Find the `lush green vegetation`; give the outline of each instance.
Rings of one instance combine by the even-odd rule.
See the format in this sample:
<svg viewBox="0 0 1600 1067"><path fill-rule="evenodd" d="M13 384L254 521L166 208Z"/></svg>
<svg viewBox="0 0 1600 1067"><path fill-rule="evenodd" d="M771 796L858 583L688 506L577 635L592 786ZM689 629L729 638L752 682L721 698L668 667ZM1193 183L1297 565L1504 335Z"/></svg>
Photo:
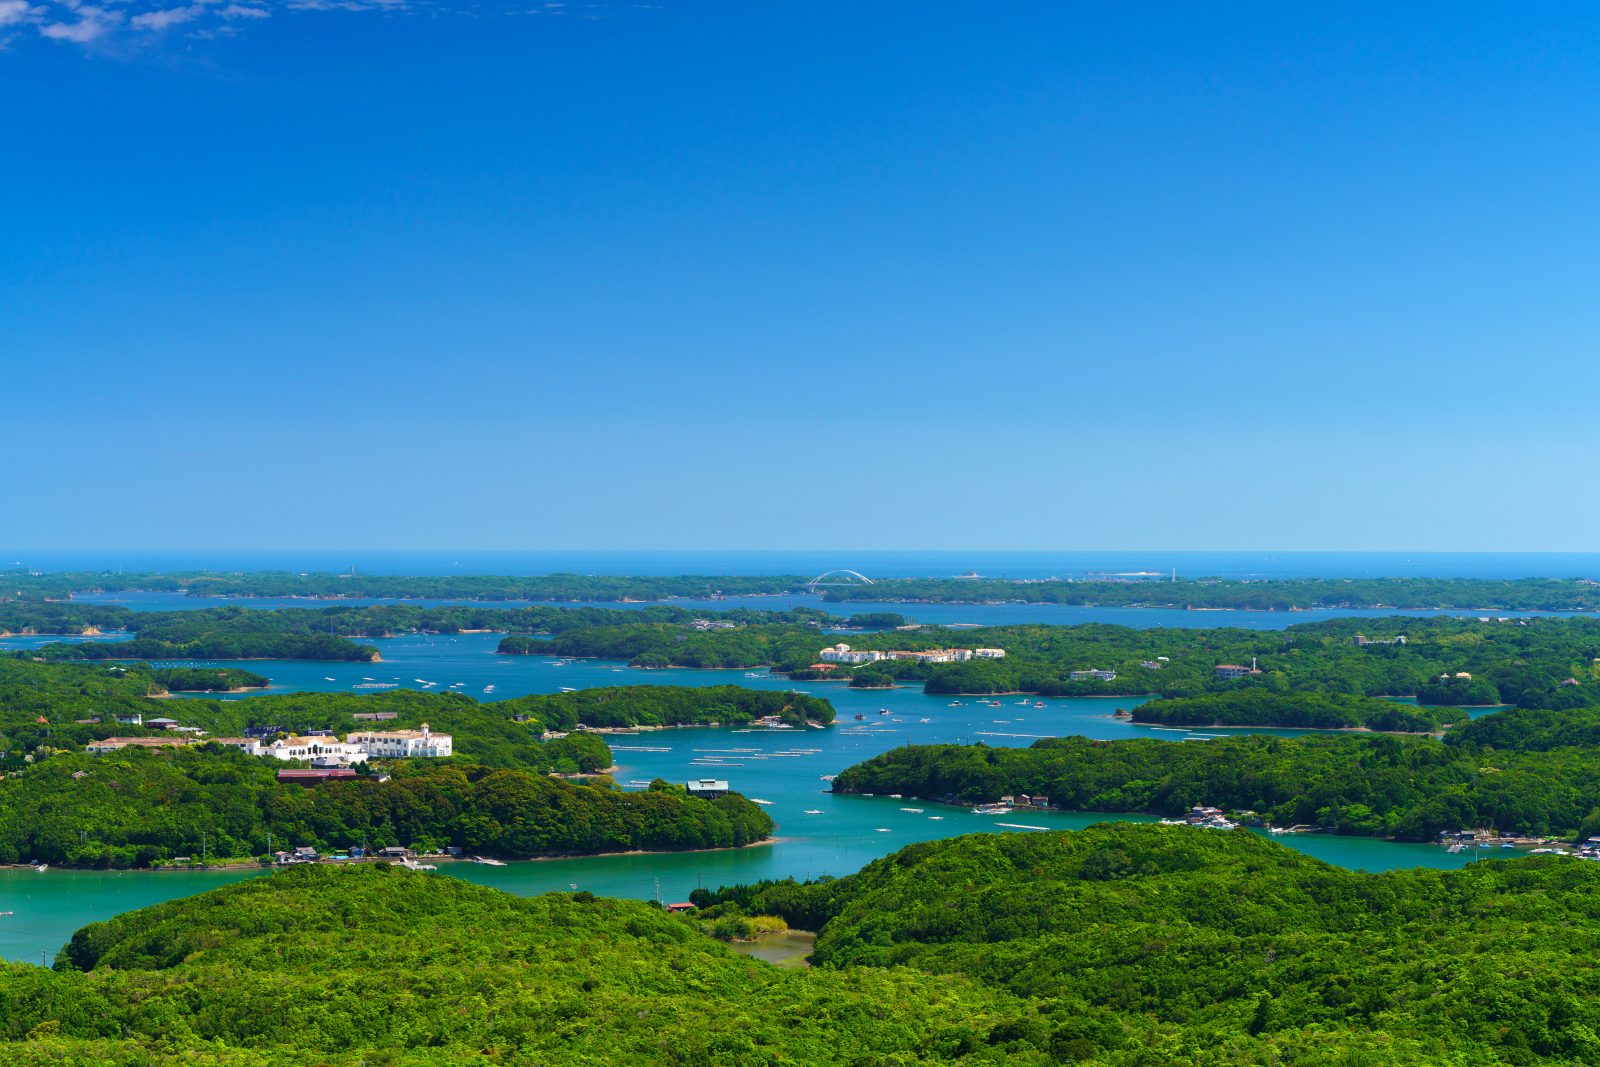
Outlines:
<svg viewBox="0 0 1600 1067"><path fill-rule="evenodd" d="M705 598L786 593L808 579L800 576L622 576L559 574L528 576L463 575L425 576L272 572L217 573L213 572L156 573L68 572L36 574L22 571L0 571L0 599L20 597L24 599L64 598L72 593L150 591L184 592L196 596L485 600L568 601L651 601L676 597Z"/></svg>
<svg viewBox="0 0 1600 1067"><path fill-rule="evenodd" d="M389 777L324 782L311 787L277 782L282 763L210 745L176 751L125 750L98 756L62 754L0 781L0 864L32 860L83 866L143 866L176 856L238 858L265 854L269 835L277 848L308 845L324 850L397 844L433 851L453 844L469 852L521 857L644 849L661 850L739 846L767 837L774 825L760 808L737 795L710 800L689 797L681 787L659 782L644 792L622 792L606 783L577 784L524 770L496 769L453 761L408 761L389 766ZM591 744L562 740L529 743L549 765L592 766L599 762Z"/></svg>
<svg viewBox="0 0 1600 1067"><path fill-rule="evenodd" d="M827 700L798 692L750 689L732 685L708 687L642 686L595 688L555 694L526 696L488 706L532 716L552 730L568 730L580 725L596 728L744 724L771 716L796 727L810 721L826 724L833 721L836 711Z"/></svg>
<svg viewBox="0 0 1600 1067"><path fill-rule="evenodd" d="M104 1063L130 1067L179 1062L229 1067L490 1064L611 1065L629 1063L690 1067L756 1064L936 1064L1041 1066L1058 1062L1047 1050L1011 1035L1035 1013L1022 999L957 977L932 983L924 972L863 967L844 974L779 969L735 955L685 922L643 902L597 898L585 892L522 899L452 878L374 866L300 868L132 913L80 930L52 970L0 964L0 1056L14 1066Z"/></svg>
<svg viewBox="0 0 1600 1067"><path fill-rule="evenodd" d="M0 964L0 1036L9 1064L104 1062L135 1067L178 1059L227 1067L369 1063L780 1064L1050 1064L1334 1067L1588 1064L1600 1057L1600 980L1591 961L1600 950L1600 866L1552 857L1480 863L1458 871L1412 870L1373 875L1337 869L1249 834L1121 824L1062 834L984 834L913 845L848 877L809 884L778 882L694 894L703 912L687 922L647 904L574 893L521 899L451 878L377 865L301 867L82 928L49 969ZM811 971L779 969L735 956L694 927L736 926L765 913L820 932Z"/></svg>
<svg viewBox="0 0 1600 1067"><path fill-rule="evenodd" d="M187 699L159 705L148 698L164 691L157 672L141 665L55 664L0 657L0 769L16 769L54 752L81 749L87 742L111 736L137 736L151 731L115 722L117 713L165 714L216 736L237 736L250 726L273 726L289 733L328 728L340 734L374 724L355 715L392 714L380 724L386 728L416 728L423 722L453 735L456 754L472 762L504 768L590 770L551 762L537 743L543 732L598 728L746 723L771 715L796 726L808 721L831 722L836 712L828 701L804 694L726 686L712 687L639 686L606 688L481 703L467 695L399 689L362 694L301 692L255 696L234 700ZM598 739L573 735L569 743L605 747ZM596 767L609 766L609 753Z"/></svg>
<svg viewBox="0 0 1600 1067"><path fill-rule="evenodd" d="M904 746L846 769L832 783L836 793L890 793L966 803L995 800L1009 794L1047 795L1052 805L1066 810L1179 815L1197 804L1260 813L1276 825L1311 825L1342 833L1429 840L1442 831L1483 828L1524 835L1575 835L1600 805L1600 748L1566 748L1536 751L1483 748L1471 742L1361 735L1310 735L1298 737L1240 736L1186 745L1151 739L1094 741L1079 737L1042 740L1025 749L954 745Z"/></svg>
<svg viewBox="0 0 1600 1067"><path fill-rule="evenodd" d="M928 692L945 694L1025 692L1049 695L1151 695L1187 697L1258 687L1274 692L1309 691L1363 696L1426 695L1424 703L1515 704L1528 707L1573 708L1600 701L1600 618L1550 618L1484 622L1473 619L1394 617L1374 620L1335 620L1268 631L1236 629L1140 629L1104 624L1070 626L1026 625L953 630L942 628L851 635L852 648L914 651L950 646L1003 648L1007 657L932 665L903 660L868 663L856 669L924 682ZM567 631L540 646L546 654L622 659L644 666L764 667L808 677L822 649L838 639L809 627L773 623L699 632L672 623L626 623ZM1214 669L1222 663L1247 664L1256 659L1263 674L1236 681L1217 678ZM1116 671L1116 680L1073 679L1071 673L1091 668ZM1383 643L1403 635L1406 643Z"/></svg>
<svg viewBox="0 0 1600 1067"><path fill-rule="evenodd" d="M1032 1002L1037 1013L1006 1034L1028 1045L1045 1046L1061 1061L1107 1064L1449 1065L1591 1063L1600 1057L1600 981L1591 962L1600 946L1600 865L1554 857L1480 863L1458 871L1412 870L1373 875L1333 868L1249 834L1121 824L1067 834L977 835L910 846L848 878L808 885L780 882L698 894L710 914L777 913L794 925L822 930L813 959L828 973L852 974L902 966L924 971L932 986L968 978Z"/></svg>
<svg viewBox="0 0 1600 1067"><path fill-rule="evenodd" d="M153 668L150 673L161 686L172 692L228 692L267 687L271 680L263 675L237 668Z"/></svg>
<svg viewBox="0 0 1600 1067"><path fill-rule="evenodd" d="M1328 729L1369 729L1377 731L1415 733L1436 731L1443 723L1436 709L1412 706L1391 700L1353 696L1345 694L1301 691L1278 692L1255 686L1188 698L1154 700L1137 706L1131 714L1134 722L1161 725L1230 727L1266 727Z"/></svg>
<svg viewBox="0 0 1600 1067"><path fill-rule="evenodd" d="M68 660L301 659L306 660L367 661L379 659L377 649L315 627L315 613L292 611L277 612L232 608L202 610L161 613L126 612L120 628L135 632L136 636L127 641L91 641L49 644L22 654L35 659Z"/></svg>

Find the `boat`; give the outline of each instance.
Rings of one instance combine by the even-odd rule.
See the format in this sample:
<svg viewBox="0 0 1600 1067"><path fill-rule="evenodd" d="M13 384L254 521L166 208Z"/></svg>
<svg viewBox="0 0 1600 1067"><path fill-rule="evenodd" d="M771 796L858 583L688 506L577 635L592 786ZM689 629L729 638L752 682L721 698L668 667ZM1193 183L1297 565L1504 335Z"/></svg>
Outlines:
<svg viewBox="0 0 1600 1067"><path fill-rule="evenodd" d="M336 680L333 677L325 676L323 680L331 682Z"/></svg>
<svg viewBox="0 0 1600 1067"><path fill-rule="evenodd" d="M406 858L401 861L402 866L409 870L418 871L432 871L437 870L436 865L419 863L415 858Z"/></svg>
<svg viewBox="0 0 1600 1067"><path fill-rule="evenodd" d="M912 807L903 807L899 809L903 812L918 814L922 814L925 809Z"/></svg>
<svg viewBox="0 0 1600 1067"><path fill-rule="evenodd" d="M925 717L920 719L919 718L919 723L930 723L932 719Z"/></svg>
<svg viewBox="0 0 1600 1067"><path fill-rule="evenodd" d="M1033 704L1033 707L1041 709L1045 707L1045 705L1042 701L1038 701Z"/></svg>
<svg viewBox="0 0 1600 1067"><path fill-rule="evenodd" d="M881 832L886 833L891 831L887 828L876 828L876 832Z"/></svg>
<svg viewBox="0 0 1600 1067"><path fill-rule="evenodd" d="M831 781L835 779L836 775L822 775L819 780L826 781Z"/></svg>
<svg viewBox="0 0 1600 1067"><path fill-rule="evenodd" d="M1268 830L1269 834L1275 834L1273 835L1288 833L1287 829L1282 827L1269 827Z"/></svg>
<svg viewBox="0 0 1600 1067"><path fill-rule="evenodd" d="M14 911L6 910L8 911L0 911L0 917L7 917L15 915Z"/></svg>
<svg viewBox="0 0 1600 1067"><path fill-rule="evenodd" d="M496 687L494 684L489 684L484 687L483 692L489 693L494 691Z"/></svg>
<svg viewBox="0 0 1600 1067"><path fill-rule="evenodd" d="M755 804L765 806L769 806L774 803L770 800L752 797L748 799Z"/></svg>
<svg viewBox="0 0 1600 1067"><path fill-rule="evenodd" d="M560 687L560 692L576 692L577 690L573 687Z"/></svg>
<svg viewBox="0 0 1600 1067"><path fill-rule="evenodd" d="M1010 805L995 803L981 804L972 809L972 814L983 815L1003 815L1010 814L1013 810Z"/></svg>
<svg viewBox="0 0 1600 1067"><path fill-rule="evenodd" d="M858 712L854 714L854 719L858 721L864 720L865 717L863 713Z"/></svg>
<svg viewBox="0 0 1600 1067"><path fill-rule="evenodd" d="M940 815L929 816L930 821L943 821L944 817Z"/></svg>
<svg viewBox="0 0 1600 1067"><path fill-rule="evenodd" d="M1499 847L1502 849L1511 849L1515 848L1515 845L1510 843L1502 843Z"/></svg>
<svg viewBox="0 0 1600 1067"><path fill-rule="evenodd" d="M947 706L952 707L957 707L962 706L962 702L958 700L948 702Z"/></svg>
<svg viewBox="0 0 1600 1067"><path fill-rule="evenodd" d="M472 862L477 864L493 866L506 866L506 862L496 859L477 856L472 856Z"/></svg>
<svg viewBox="0 0 1600 1067"><path fill-rule="evenodd" d="M822 814L825 812L821 809L808 809L804 813L810 815Z"/></svg>
<svg viewBox="0 0 1600 1067"><path fill-rule="evenodd" d="M1463 842L1457 841L1450 846L1447 850L1447 852L1452 854L1462 852L1466 847Z"/></svg>
<svg viewBox="0 0 1600 1067"><path fill-rule="evenodd" d="M49 866L47 863L41 863L34 867L34 871L41 873L45 872Z"/></svg>
<svg viewBox="0 0 1600 1067"><path fill-rule="evenodd" d="M898 793L894 794L889 794L890 798L895 799L904 799L903 795Z"/></svg>
<svg viewBox="0 0 1600 1067"><path fill-rule="evenodd" d="M884 708L878 710L879 716L891 714L890 709Z"/></svg>

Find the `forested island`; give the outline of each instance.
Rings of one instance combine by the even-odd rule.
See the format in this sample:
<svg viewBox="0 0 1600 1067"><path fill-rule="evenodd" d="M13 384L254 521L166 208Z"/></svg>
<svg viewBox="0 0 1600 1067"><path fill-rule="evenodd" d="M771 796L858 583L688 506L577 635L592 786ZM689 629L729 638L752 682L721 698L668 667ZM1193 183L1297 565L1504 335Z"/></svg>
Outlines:
<svg viewBox="0 0 1600 1067"><path fill-rule="evenodd" d="M1074 737L1039 740L1027 748L993 748L981 745L904 746L845 769L833 781L834 792L902 795L961 803L992 802L1005 795L1047 796L1051 805L1064 810L1178 816L1199 805L1254 812L1276 826L1304 825L1342 833L1424 841L1448 831L1485 828L1521 836L1564 836L1582 840L1600 832L1600 748L1554 745L1556 738L1515 718L1510 728L1495 727L1497 713L1439 739L1360 735L1238 736L1187 745L1152 739L1098 741ZM1596 713L1585 715L1592 729Z"/></svg>
<svg viewBox="0 0 1600 1067"><path fill-rule="evenodd" d="M1275 692L1262 687L1253 686L1187 698L1159 699L1141 704L1132 709L1131 720L1140 724L1200 727L1267 727L1327 730L1360 729L1380 732L1421 733L1434 732L1447 723L1439 708L1413 706L1391 700L1312 691ZM1458 713L1450 712L1452 721Z"/></svg>
<svg viewBox="0 0 1600 1067"><path fill-rule="evenodd" d="M1095 606L1285 611L1323 609L1410 609L1576 611L1600 611L1600 585L1594 579L1363 578L1240 579L1213 578L1122 578L1012 579L988 577L877 578L872 582L809 588L809 576L628 576L557 574L529 576L458 575L410 576L351 573L219 572L149 573L91 572L38 573L0 570L0 599L61 600L74 594L155 591L211 596L329 599L423 599L568 602L645 601L770 596L818 592L829 602L940 603L1030 603Z"/></svg>
<svg viewBox="0 0 1600 1067"><path fill-rule="evenodd" d="M802 678L849 678L852 672L888 673L900 681L923 681L928 692L954 695L1022 692L1053 696L1150 695L1178 698L1231 692L1254 686L1281 693L1302 690L1358 696L1417 696L1421 704L1509 704L1546 708L1574 708L1600 701L1600 619L1581 617L1494 620L1392 617L1299 624L1282 630L1134 628L1109 624L1004 626L953 629L926 625L915 630L849 635L851 649L923 651L950 647L1003 649L1005 658L972 658L965 662L927 663L911 659L881 660L854 667L817 663L823 648L838 639L801 624L759 623L705 631L671 623L630 621L568 630L538 644L547 654L622 659L639 666L766 667ZM1261 673L1241 678L1218 677L1218 665L1248 665L1255 660ZM1095 668L1115 677L1073 677Z"/></svg>
<svg viewBox="0 0 1600 1067"><path fill-rule="evenodd" d="M1600 1020L1590 963L1600 948L1600 865L1550 857L1479 863L1459 871L1409 870L1375 875L1337 869L1252 835L1155 826L1101 825L1076 833L974 835L910 846L845 878L696 891L702 915L684 921L649 903L565 893L522 899L455 879L385 866L307 866L119 916L79 930L50 969L0 964L0 1038L8 1064L103 1062L138 1066L184 1058L225 1067L490 1062L722 1064L743 1063L962 1064L1240 1067L1253 1064L1482 1066L1594 1063ZM819 933L811 969L779 969L738 956L696 930L695 922L767 914Z"/></svg>
<svg viewBox="0 0 1600 1067"><path fill-rule="evenodd" d="M766 717L792 725L832 723L836 711L828 701L804 694L730 687L625 686L480 702L467 695L398 689L368 693L293 692L223 700L191 698L165 711L212 737L238 736L248 727L270 726L287 734L325 728L341 735L376 720L358 720L355 715L380 716L386 728L418 728L423 722L453 735L456 755L484 766L545 772L579 773L611 766L610 754L600 737L583 731L621 728L747 724ZM169 736L160 731L116 721L118 716L155 715L153 696L163 695L162 672L142 665L46 663L0 657L0 771L22 771L53 752L81 750L87 743L113 736ZM567 733L566 737L542 742L545 733Z"/></svg>
<svg viewBox="0 0 1600 1067"><path fill-rule="evenodd" d="M131 749L100 756L61 754L0 782L0 864L34 861L77 866L143 867L179 856L248 863L276 848L313 847L323 852L398 845L432 853L453 845L471 853L516 858L639 850L659 851L742 846L768 837L774 825L762 809L735 793L709 800L688 796L682 787L659 781L644 791L623 792L606 780L579 784L520 769L497 769L461 761L402 761L388 765L386 775L324 782L312 787L277 781L281 761L256 758L214 744L160 752Z"/></svg>

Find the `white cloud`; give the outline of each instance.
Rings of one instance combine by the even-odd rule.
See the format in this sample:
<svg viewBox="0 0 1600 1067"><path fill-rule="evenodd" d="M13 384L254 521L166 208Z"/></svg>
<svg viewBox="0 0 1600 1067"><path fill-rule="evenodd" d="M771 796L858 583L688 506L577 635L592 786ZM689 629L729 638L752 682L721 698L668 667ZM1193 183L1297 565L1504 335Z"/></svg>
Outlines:
<svg viewBox="0 0 1600 1067"><path fill-rule="evenodd" d="M42 9L31 6L24 0L0 0L0 28L30 20L34 16L42 13Z"/></svg>
<svg viewBox="0 0 1600 1067"><path fill-rule="evenodd" d="M448 0L0 0L0 53L23 41L41 38L84 45L106 53L119 53L134 49L159 47L160 37L169 29L183 27L183 36L194 41L236 36L244 26L288 13L319 12L453 13L473 18L483 14L482 0L453 4ZM497 13L561 15L579 10L602 9L608 5L592 3L570 4L563 0L525 0L513 6L509 1ZM498 0L490 0L491 11Z"/></svg>
<svg viewBox="0 0 1600 1067"><path fill-rule="evenodd" d="M124 21L123 13L92 5L70 2L63 5L79 19L75 22L46 22L39 27L40 35L49 39L84 44L100 39L119 27Z"/></svg>
<svg viewBox="0 0 1600 1067"><path fill-rule="evenodd" d="M153 10L136 15L129 20L129 24L135 28L156 31L164 30L172 26L194 21L207 9L199 3L183 7Z"/></svg>

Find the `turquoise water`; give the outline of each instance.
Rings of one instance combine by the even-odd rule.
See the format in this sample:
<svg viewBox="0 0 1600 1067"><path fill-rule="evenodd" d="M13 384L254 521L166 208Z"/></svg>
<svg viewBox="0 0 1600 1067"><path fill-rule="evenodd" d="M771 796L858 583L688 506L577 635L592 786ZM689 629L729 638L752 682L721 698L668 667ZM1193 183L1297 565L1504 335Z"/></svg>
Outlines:
<svg viewBox="0 0 1600 1067"><path fill-rule="evenodd" d="M1134 726L1112 715L1117 707L1133 708L1141 698L997 698L998 708L977 699L925 695L918 687L864 691L833 683L798 683L757 672L685 670L642 671L609 661L566 661L544 656L498 656L495 635L410 636L378 640L383 662L371 665L278 660L241 664L271 677L275 691L345 691L369 678L420 690L419 678L487 700L576 688L625 684L730 685L800 690L829 698L840 712L838 722L828 729L687 728L612 736L620 782L635 788L653 778L725 777L741 793L770 802L765 808L778 824L777 841L741 850L529 861L499 867L443 863L440 872L523 894L579 888L602 894L681 901L693 888L769 878L844 875L906 844L972 832L1036 832L1016 826L1075 830L1106 818L1141 818L1046 811L995 817L910 799L832 795L823 776L902 744L952 742L1024 747L1038 738L1074 734L1103 739L1143 736L1198 743L1213 733ZM247 872L210 873L46 871L0 870L0 911L16 912L0 918L0 957L37 960L40 952L52 953L82 924L249 876ZM1281 841L1333 864L1372 871L1411 866L1456 867L1474 859L1471 853L1450 855L1437 846L1295 834ZM168 713L181 719L181 703L173 702ZM1288 735L1304 731L1256 731Z"/></svg>

